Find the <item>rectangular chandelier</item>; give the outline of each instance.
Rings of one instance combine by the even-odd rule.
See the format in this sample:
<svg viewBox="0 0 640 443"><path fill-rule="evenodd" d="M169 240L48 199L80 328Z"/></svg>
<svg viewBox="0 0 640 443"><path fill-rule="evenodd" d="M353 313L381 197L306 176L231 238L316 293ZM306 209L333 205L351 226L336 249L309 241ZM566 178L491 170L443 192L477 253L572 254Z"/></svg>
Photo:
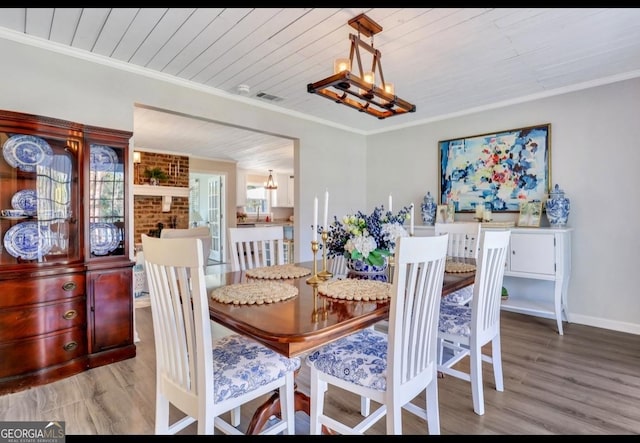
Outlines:
<svg viewBox="0 0 640 443"><path fill-rule="evenodd" d="M382 31L382 27L363 13L349 20L348 24L358 31L358 35L348 34L351 42L349 58L339 59L334 62L334 74L327 78L307 85L308 92L316 94L381 119L410 112L415 112L416 106L394 95L394 84L385 82L381 64L381 52L373 47L373 35ZM371 71L363 72L360 48L366 49L372 56ZM359 75L352 73L351 68L354 63L354 54L357 64ZM371 38L371 44L367 44L360 37L361 33ZM375 84L376 68L380 79L380 86Z"/></svg>

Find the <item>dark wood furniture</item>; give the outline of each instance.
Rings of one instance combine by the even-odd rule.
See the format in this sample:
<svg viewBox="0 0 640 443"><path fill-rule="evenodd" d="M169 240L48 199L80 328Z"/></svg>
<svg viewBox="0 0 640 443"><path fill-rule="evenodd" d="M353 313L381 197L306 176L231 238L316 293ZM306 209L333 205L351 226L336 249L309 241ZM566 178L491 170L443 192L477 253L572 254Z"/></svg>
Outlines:
<svg viewBox="0 0 640 443"><path fill-rule="evenodd" d="M237 305L220 303L210 298L209 304L210 318L234 331L251 337L285 356L300 356L322 345L388 318L389 302L349 301L337 300L317 294L317 287L307 284L305 277L289 281L299 289L298 296L281 302L258 305ZM247 433L253 433L263 427L270 416L279 413L279 394L275 393L269 400L259 407L249 425ZM463 287L473 284L476 272L466 273L445 273L443 285L443 296ZM208 290L225 285L247 282L244 271L237 271L208 277ZM309 414L309 397L296 390L295 403L295 410ZM312 263L304 263L300 265L313 270ZM472 258L463 260L467 262L473 262Z"/></svg>
<svg viewBox="0 0 640 443"><path fill-rule="evenodd" d="M3 241L0 253L0 395L58 380L94 367L133 357L136 353L133 337L132 262L129 258L128 221L130 211L128 195L129 132L96 127L50 118L0 110L0 143L3 147L3 155L0 159L0 210L15 206L32 207L25 218L0 216L0 233ZM29 195L27 199L16 198L24 191Z"/></svg>

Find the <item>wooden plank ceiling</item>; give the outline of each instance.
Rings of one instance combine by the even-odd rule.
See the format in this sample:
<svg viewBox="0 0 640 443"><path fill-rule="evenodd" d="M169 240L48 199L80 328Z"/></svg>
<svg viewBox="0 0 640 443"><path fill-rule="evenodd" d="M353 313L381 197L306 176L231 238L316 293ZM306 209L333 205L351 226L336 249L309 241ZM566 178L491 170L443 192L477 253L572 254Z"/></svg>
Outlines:
<svg viewBox="0 0 640 443"><path fill-rule="evenodd" d="M216 92L238 97L240 84L250 87L245 97L260 104L366 134L389 130L399 126L419 123L633 77L640 75L640 8L240 8L4 8L0 10L0 37L19 39L35 45L51 43L74 49L78 54L104 58L118 66L125 63L213 88ZM176 152L176 133L185 151L192 156L238 161L243 168L292 172L292 141L268 134L259 134L169 112L141 107L135 114L134 130L137 147ZM349 56L349 33L356 32L346 22L363 11L384 29L373 37L373 45L381 51L384 80L395 83L396 95L416 105L417 112L381 120L308 93L305 85L331 75L334 58Z"/></svg>

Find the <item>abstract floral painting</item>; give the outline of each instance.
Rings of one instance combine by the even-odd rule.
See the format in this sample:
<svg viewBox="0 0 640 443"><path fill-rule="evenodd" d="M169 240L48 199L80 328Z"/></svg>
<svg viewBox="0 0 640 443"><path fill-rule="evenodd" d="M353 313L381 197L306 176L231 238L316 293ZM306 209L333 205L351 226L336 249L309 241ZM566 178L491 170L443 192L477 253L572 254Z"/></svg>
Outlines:
<svg viewBox="0 0 640 443"><path fill-rule="evenodd" d="M439 186L440 204L454 203L457 212L473 212L478 204L497 212L519 212L521 203L533 200L545 200L550 190L550 172L549 168L550 150L550 124L529 127L442 141L439 142L440 181Z"/></svg>

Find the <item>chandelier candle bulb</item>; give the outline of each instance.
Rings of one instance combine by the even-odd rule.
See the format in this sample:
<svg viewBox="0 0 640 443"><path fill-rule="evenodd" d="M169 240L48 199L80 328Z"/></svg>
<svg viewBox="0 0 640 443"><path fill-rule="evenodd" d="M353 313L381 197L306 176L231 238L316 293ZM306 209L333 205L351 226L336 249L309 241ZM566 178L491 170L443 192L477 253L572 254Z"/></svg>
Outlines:
<svg viewBox="0 0 640 443"><path fill-rule="evenodd" d="M351 69L351 64L349 59L347 58L339 58L335 60L334 65L334 74L337 74L343 71L350 71Z"/></svg>
<svg viewBox="0 0 640 443"><path fill-rule="evenodd" d="M394 96L394 85L391 83L385 83L383 88L386 93L392 96ZM385 99L382 99L381 102L382 104L386 104L385 105L390 103L390 101Z"/></svg>

